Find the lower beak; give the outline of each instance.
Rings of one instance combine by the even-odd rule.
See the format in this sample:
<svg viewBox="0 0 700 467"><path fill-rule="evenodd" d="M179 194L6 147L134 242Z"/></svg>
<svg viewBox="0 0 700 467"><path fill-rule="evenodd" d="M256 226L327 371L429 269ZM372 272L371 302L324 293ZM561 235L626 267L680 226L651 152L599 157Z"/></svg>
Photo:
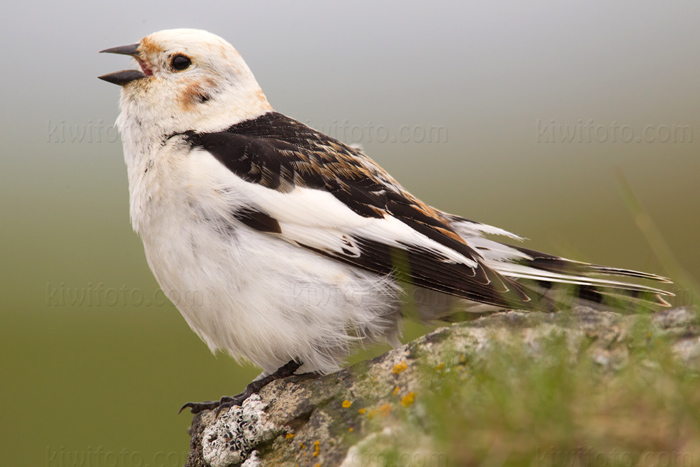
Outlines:
<svg viewBox="0 0 700 467"><path fill-rule="evenodd" d="M139 79L145 78L147 76L141 71L131 69L133 70L124 70L103 75L98 77L98 78L108 82L122 86ZM99 52L102 53L109 53L133 56L134 58L138 53L138 49L141 43L137 43L128 45L105 49Z"/></svg>
<svg viewBox="0 0 700 467"><path fill-rule="evenodd" d="M146 77L145 74L138 70L123 70L121 71L115 72L103 75L98 77L100 79L118 85L123 86L133 81Z"/></svg>

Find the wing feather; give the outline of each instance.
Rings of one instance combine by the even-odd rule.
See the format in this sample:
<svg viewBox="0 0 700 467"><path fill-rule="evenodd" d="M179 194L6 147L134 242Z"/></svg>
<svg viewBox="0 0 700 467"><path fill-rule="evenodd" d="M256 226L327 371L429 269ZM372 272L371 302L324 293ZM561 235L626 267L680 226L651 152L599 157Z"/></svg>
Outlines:
<svg viewBox="0 0 700 467"><path fill-rule="evenodd" d="M605 274L668 281L657 275L582 263L482 238L484 234L502 235L518 240L523 239L507 231L436 210L413 196L363 153L281 114L271 112L260 117L234 125L225 131L213 133L182 133L196 154L198 149L213 163L212 174L228 174L221 183L239 195L230 204L236 218L247 226L333 259L382 275L392 274L399 279L432 290L492 305L520 308L531 308L551 303L541 289L558 282L578 286L580 296L596 300L613 291L673 295L658 289L619 281L595 278L589 274Z"/></svg>
<svg viewBox="0 0 700 467"><path fill-rule="evenodd" d="M393 274L419 286L464 298L502 306L526 306L530 299L520 285L486 266L479 252L467 244L440 212L423 203L406 191L384 171L362 153L285 116L273 112L253 121L243 122L223 132L211 133L184 133L185 138L195 149L199 148L212 156L231 172L226 183L238 193L246 193L248 214L240 215L248 226L329 257L380 274Z"/></svg>

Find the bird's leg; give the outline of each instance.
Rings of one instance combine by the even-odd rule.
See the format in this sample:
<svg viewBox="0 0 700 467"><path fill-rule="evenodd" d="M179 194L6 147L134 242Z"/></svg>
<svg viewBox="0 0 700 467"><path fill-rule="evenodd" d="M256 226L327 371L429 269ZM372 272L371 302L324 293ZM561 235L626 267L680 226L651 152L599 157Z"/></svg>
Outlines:
<svg viewBox="0 0 700 467"><path fill-rule="evenodd" d="M239 406L250 396L257 393L268 384L275 380L285 378L294 374L297 369L303 364L295 360L292 360L281 367L273 373L255 380L248 384L243 392L235 396L224 396L218 401L208 401L196 403L192 402L185 403L180 409L179 413L186 408L190 409L191 413L196 414L205 410L210 410L217 409L216 416L223 410L235 406Z"/></svg>

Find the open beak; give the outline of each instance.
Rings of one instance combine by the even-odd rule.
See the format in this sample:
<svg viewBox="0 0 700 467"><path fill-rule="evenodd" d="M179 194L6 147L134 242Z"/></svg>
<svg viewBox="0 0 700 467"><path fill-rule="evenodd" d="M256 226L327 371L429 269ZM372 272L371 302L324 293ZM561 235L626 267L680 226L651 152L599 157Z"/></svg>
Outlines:
<svg viewBox="0 0 700 467"><path fill-rule="evenodd" d="M122 86L139 79L145 78L147 76L142 71L130 69L131 70L124 70L111 73L100 76L98 78L108 82ZM137 43L128 45L105 49L99 52L102 53L110 53L124 55L128 55L138 59L138 48L141 43Z"/></svg>

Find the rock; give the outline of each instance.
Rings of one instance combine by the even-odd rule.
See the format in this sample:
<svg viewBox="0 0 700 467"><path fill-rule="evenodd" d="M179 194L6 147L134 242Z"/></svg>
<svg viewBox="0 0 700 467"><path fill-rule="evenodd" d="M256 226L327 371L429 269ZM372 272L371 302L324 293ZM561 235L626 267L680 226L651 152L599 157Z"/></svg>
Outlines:
<svg viewBox="0 0 700 467"><path fill-rule="evenodd" d="M254 459L255 448L274 438L281 431L278 427L269 421L265 409L268 404L262 403L259 395L253 395L244 402L241 407L234 407L223 413L217 418L214 411L209 411L201 418L205 425L201 438L201 451L204 461L212 467L226 467L232 465L238 465L244 462L250 467L256 465Z"/></svg>
<svg viewBox="0 0 700 467"><path fill-rule="evenodd" d="M661 311L653 315L625 315L577 306L568 313L549 313L508 311L441 328L379 357L322 377L300 375L273 382L239 407L234 407L215 418L211 410L195 415L191 427L191 448L186 467L201 467L311 465L354 467L384 465L381 460L393 455L395 465L446 465L447 461L434 457L442 455L431 447L430 420L420 402L421 397L444 372L459 371L488 353L491 346L518 343L527 356L546 361L545 342L553 338L565 339L567 346L573 350L585 348L585 354L603 371L614 372L628 364L629 348L648 337L637 335L636 326L644 319L655 332L670 337L675 356L686 365L700 368L700 329L696 312L690 308L678 308ZM571 351L572 360L583 358L580 352Z"/></svg>

